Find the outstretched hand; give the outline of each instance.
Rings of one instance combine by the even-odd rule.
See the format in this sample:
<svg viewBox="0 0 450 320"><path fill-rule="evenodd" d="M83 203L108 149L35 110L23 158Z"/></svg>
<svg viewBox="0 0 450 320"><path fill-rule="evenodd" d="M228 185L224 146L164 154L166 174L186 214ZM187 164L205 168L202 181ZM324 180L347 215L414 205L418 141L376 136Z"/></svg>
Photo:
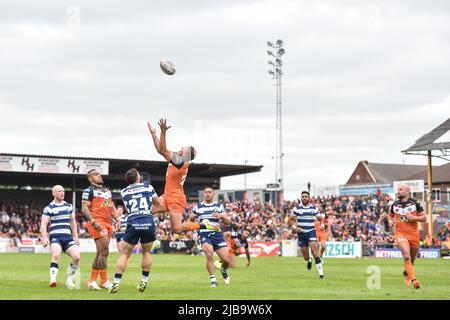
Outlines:
<svg viewBox="0 0 450 320"><path fill-rule="evenodd" d="M151 122L147 122L148 127L151 134L152 134L156 133L156 129L152 127L153 126L149 123Z"/></svg>
<svg viewBox="0 0 450 320"><path fill-rule="evenodd" d="M164 132L171 128L171 126L167 126L167 122L166 119L160 119L158 123L162 132L163 130Z"/></svg>

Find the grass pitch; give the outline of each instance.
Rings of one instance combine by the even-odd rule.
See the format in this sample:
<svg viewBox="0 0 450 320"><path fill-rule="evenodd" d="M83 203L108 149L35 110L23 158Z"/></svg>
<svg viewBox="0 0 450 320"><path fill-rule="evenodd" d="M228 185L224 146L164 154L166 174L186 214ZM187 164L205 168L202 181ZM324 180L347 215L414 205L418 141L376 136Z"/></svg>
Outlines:
<svg viewBox="0 0 450 320"><path fill-rule="evenodd" d="M39 299L118 300L122 299L181 300L187 299L200 300L246 300L257 299L270 300L285 299L289 300L310 299L316 300L329 299L450 299L450 260L438 259L417 259L415 268L416 274L421 283L421 288L417 290L405 287L402 275L403 267L403 259L377 259L373 258L353 259L326 259L324 267L326 280L320 280L314 265L309 272L306 268L306 264L302 258L275 257L271 258L254 258L250 267L245 267L245 259L238 257L238 268L230 270L231 284L225 286L218 269L216 273L220 285L216 288L209 288L209 279L205 266L205 256L173 255L154 255L149 285L143 294L137 292L136 286L140 280L140 255L132 255L128 268L124 274L119 292L112 296L105 291L88 291L86 283L90 275L90 267L94 254L81 254L81 289L69 290L64 285L69 258L64 255L60 263L60 271L58 275L58 287L52 288L48 287L50 254L0 254L0 299ZM367 282L372 273L368 273L369 266L378 266L381 273L379 289L368 289ZM108 261L110 279L113 275L118 254L111 254Z"/></svg>

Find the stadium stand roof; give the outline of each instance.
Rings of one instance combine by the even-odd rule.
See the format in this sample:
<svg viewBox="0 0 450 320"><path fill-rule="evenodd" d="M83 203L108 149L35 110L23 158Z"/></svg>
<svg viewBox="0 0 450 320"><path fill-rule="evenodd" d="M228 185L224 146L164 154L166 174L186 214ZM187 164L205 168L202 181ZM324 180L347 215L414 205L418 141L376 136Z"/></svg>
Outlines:
<svg viewBox="0 0 450 320"><path fill-rule="evenodd" d="M450 117L446 121L421 137L411 146L407 149L401 152L409 153L410 152L417 151L440 150L450 149Z"/></svg>
<svg viewBox="0 0 450 320"><path fill-rule="evenodd" d="M103 175L105 185L111 188L111 190L119 190L127 185L124 180L124 175L127 170L134 167L140 171L144 178L150 181L155 188L158 194L163 194L167 168L167 162L163 161L136 159L125 159L111 158L78 157L46 155L0 153L0 156L12 157L35 158L52 158L74 160L93 160L108 161L109 165L109 170L108 175ZM88 182L85 174L61 173L57 174L51 173L35 173L11 171L0 171L0 187L3 186L3 197L10 197L18 195L17 192L12 190L13 194L7 192L6 189L10 187L17 188L14 190L23 190L24 187L30 186L32 190L39 190L56 184L60 184L71 190L75 190L78 196L82 189L88 186ZM263 166L259 165L247 165L204 163L196 163L194 160L189 167L189 172L184 185L184 189L188 199L194 200L198 198L198 192L208 185L220 190L221 178L229 176L252 173L261 171Z"/></svg>
<svg viewBox="0 0 450 320"><path fill-rule="evenodd" d="M111 158L66 156L48 155L24 154L4 153L0 153L0 156L10 156L27 157L48 158L73 159L99 160L110 161L110 169L112 173L118 168L123 168L125 167L130 168L135 167L140 170L165 169L167 168L167 161L135 159ZM206 163L200 163L192 162L189 168L189 175L215 177L219 178L221 177L258 172L262 169L263 165L244 165L228 164Z"/></svg>

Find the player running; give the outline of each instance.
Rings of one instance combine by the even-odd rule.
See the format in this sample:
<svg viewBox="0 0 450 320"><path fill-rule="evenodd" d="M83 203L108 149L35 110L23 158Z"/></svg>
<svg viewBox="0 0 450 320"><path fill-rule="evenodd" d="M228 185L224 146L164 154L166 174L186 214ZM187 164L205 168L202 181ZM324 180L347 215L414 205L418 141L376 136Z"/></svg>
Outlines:
<svg viewBox="0 0 450 320"><path fill-rule="evenodd" d="M310 270L312 265L312 260L309 254L309 247L315 259L316 266L320 279L324 279L323 267L321 261L318 251L317 244L316 230L315 229L314 218L321 220L322 216L316 207L310 203L310 195L308 191L303 191L301 194L301 203L294 208L292 212L288 223L292 226L294 232L298 233L298 242L302 252L303 257L307 262L307 269Z"/></svg>
<svg viewBox="0 0 450 320"><path fill-rule="evenodd" d="M108 280L107 269L107 260L109 253L109 245L113 228L111 222L111 215L119 228L119 218L114 204L110 190L103 185L103 181L100 171L93 169L87 172L87 177L91 185L82 192L82 212L86 220L88 221L87 230L94 240L96 245L96 255L93 262L92 267L91 277L88 282L88 289L101 290L101 288L110 289L113 284ZM101 279L100 288L96 281L99 274Z"/></svg>
<svg viewBox="0 0 450 320"><path fill-rule="evenodd" d="M415 289L420 288L420 283L415 277L413 265L419 251L420 244L419 246L420 239L419 235L418 222L426 222L427 220L425 212L419 202L410 196L410 187L405 184L401 184L398 188L398 199L391 206L389 214L389 224L394 234L395 241L401 252L404 259L404 263L405 269L403 273L405 279L405 283L409 288L412 283Z"/></svg>
<svg viewBox="0 0 450 320"><path fill-rule="evenodd" d="M73 281L74 275L77 273L80 256L78 245L79 243L76 220L72 205L64 200L65 193L64 188L60 185L55 185L52 189L52 194L54 198L52 202L44 208L40 228L42 243L45 248L49 243L52 255L50 267L50 287L55 287L57 284L57 277L61 252L64 252L70 256L73 261L70 265L69 274L66 281L66 286L70 289L74 289L76 286ZM50 222L50 234L47 233L47 227Z"/></svg>
<svg viewBox="0 0 450 320"><path fill-rule="evenodd" d="M229 264L230 268L236 268L237 264L236 257L236 253L239 248L244 247L247 259L247 263L246 266L249 267L251 262L249 247L248 241L247 240L250 235L250 231L246 228L243 232L230 231L224 232L224 238L227 239L227 244L229 252Z"/></svg>
<svg viewBox="0 0 450 320"><path fill-rule="evenodd" d="M319 246L320 246L319 252L319 256L322 260L322 264L324 264L323 257L326 248L326 244L328 240L329 230L331 230L330 222L328 218L328 214L324 212L322 222L315 218L315 228L317 237L318 245Z"/></svg>
<svg viewBox="0 0 450 320"><path fill-rule="evenodd" d="M157 152L165 158L168 163L164 193L160 200L161 205L154 208L153 213L169 212L171 228L174 233L197 230L201 228L206 228L211 230L220 231L213 225L206 222L207 226L203 223L191 222L182 223L182 215L186 205L186 195L185 197L183 186L187 176L190 163L196 157L196 151L193 146L183 147L178 152L174 152L167 149L166 140L166 131L172 127L167 125L166 119L160 119L158 123L161 131L159 140L156 134L156 129L153 128L149 122L147 123Z"/></svg>
<svg viewBox="0 0 450 320"><path fill-rule="evenodd" d="M216 252L222 262L221 271L225 284L230 284L230 278L227 272L229 265L229 258L228 249L222 231L216 231L201 228L199 232L202 246L205 253L207 262L206 266L210 279L211 287L217 287L218 283L215 275L214 252ZM214 201L214 190L209 187L204 189L205 201L195 206L192 211L193 212L190 218L191 222L197 218L200 220L209 220L209 224L216 226L220 230L220 222L227 226L231 221L227 215L222 205Z"/></svg>
<svg viewBox="0 0 450 320"><path fill-rule="evenodd" d="M142 251L142 262L141 260L142 274L141 281L137 287L138 292L144 292L147 286L152 261L151 256L152 245L156 238L156 227L152 212L152 205L159 205L159 199L153 187L148 182L143 182L139 173L134 167L126 172L125 179L129 185L121 191L121 196L128 212L126 231L122 239L122 251L116 265L116 271L113 285L108 293L118 293L120 283L123 274L127 266L132 251L140 240Z"/></svg>
<svg viewBox="0 0 450 320"><path fill-rule="evenodd" d="M119 218L120 226L116 231L115 233L116 241L117 248L119 253L122 253L122 248L121 241L126 230L127 222L127 216L122 206L118 206L117 209L118 216Z"/></svg>

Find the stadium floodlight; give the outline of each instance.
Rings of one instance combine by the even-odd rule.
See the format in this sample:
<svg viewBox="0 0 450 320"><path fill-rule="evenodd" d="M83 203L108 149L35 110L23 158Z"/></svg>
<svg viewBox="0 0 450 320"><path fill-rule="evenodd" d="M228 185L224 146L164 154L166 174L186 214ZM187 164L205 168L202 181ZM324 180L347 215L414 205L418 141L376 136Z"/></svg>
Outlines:
<svg viewBox="0 0 450 320"><path fill-rule="evenodd" d="M282 130L282 116L281 89L282 85L281 76L283 75L282 68L283 64L282 57L285 53L285 49L283 48L283 41L279 38L275 43L267 40L267 46L273 48L273 50L266 50L270 60L268 64L273 67L268 72L276 82L276 130L275 157L274 155L275 163L275 182L280 184L278 191L281 198L277 198L276 204L280 207L284 217L285 213L283 202L283 191L284 187L283 168L283 159L284 155L282 151L283 147Z"/></svg>

